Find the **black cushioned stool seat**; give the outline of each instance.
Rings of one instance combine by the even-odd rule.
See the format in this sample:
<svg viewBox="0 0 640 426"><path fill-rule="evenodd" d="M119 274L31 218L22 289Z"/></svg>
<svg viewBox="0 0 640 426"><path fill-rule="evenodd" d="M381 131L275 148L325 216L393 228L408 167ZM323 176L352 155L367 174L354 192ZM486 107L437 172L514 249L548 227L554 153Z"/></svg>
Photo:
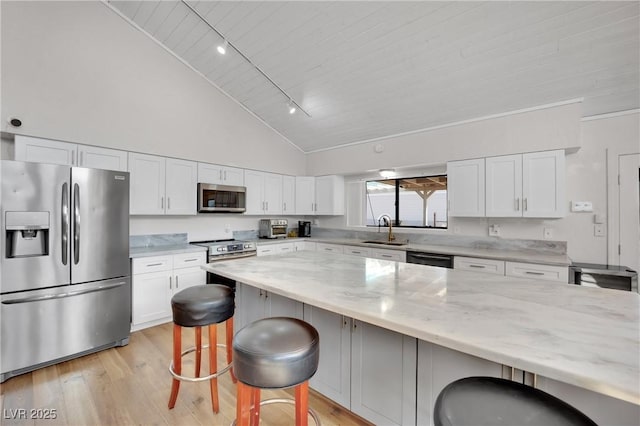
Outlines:
<svg viewBox="0 0 640 426"><path fill-rule="evenodd" d="M259 417L260 389L286 388L296 386L296 425L306 425L308 406L308 381L315 373L318 367L319 355L319 335L314 327L298 318L274 317L256 321L243 328L234 336L233 345L234 372L238 380L238 424L243 425L248 424L249 418L253 417L252 424L257 424ZM310 412L317 422L316 413Z"/></svg>
<svg viewBox="0 0 640 426"><path fill-rule="evenodd" d="M234 312L234 294L232 288L222 285L217 285L200 285L187 288L175 294L171 300L173 315L173 322L178 325L185 327L193 327L221 323L233 316Z"/></svg>
<svg viewBox="0 0 640 426"><path fill-rule="evenodd" d="M434 407L434 422L436 426L481 426L485 425L500 426L551 426L555 425L572 426L597 426L594 422L581 412L563 401L545 392L530 386L504 379L488 377L468 377L450 383L439 394Z"/></svg>
<svg viewBox="0 0 640 426"><path fill-rule="evenodd" d="M170 409L174 407L178 396L180 381L186 381L195 382L208 380L210 384L212 406L215 413L219 412L219 403L217 381L219 376L232 368L232 354L231 345L233 334L233 318L235 303L233 290L225 285L205 284L186 288L175 294L171 300L174 326L173 333L173 360L170 365L169 370L173 377L172 388L168 405ZM195 368L195 377L189 377L182 375L182 356L196 351ZM182 327L195 327L195 346L182 352ZM205 377L200 377L201 353L203 348L209 348L209 375ZM227 366L219 370L217 364L217 346L226 347ZM217 344L217 324L224 322L226 327L226 345ZM207 326L208 330L209 344L202 346L202 326ZM235 383L235 377L231 371L232 379Z"/></svg>

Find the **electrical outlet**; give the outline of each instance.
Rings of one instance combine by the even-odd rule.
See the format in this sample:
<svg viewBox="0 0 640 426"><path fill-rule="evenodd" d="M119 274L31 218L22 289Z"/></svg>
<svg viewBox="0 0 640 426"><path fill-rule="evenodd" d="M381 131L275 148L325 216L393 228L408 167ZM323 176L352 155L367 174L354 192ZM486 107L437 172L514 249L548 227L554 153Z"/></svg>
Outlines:
<svg viewBox="0 0 640 426"><path fill-rule="evenodd" d="M496 224L494 224L489 226L489 235L492 236L500 236L500 226Z"/></svg>
<svg viewBox="0 0 640 426"><path fill-rule="evenodd" d="M594 236L599 237L604 237L605 235L605 231L604 224L595 224L594 227Z"/></svg>
<svg viewBox="0 0 640 426"><path fill-rule="evenodd" d="M553 229L551 228L544 228L543 231L543 238L546 240L552 239L553 237Z"/></svg>

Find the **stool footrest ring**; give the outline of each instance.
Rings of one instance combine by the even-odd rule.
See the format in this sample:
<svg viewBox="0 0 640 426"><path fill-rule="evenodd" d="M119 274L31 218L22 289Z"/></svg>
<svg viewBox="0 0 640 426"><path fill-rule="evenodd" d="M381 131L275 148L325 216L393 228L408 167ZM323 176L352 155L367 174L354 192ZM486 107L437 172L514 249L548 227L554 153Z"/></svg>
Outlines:
<svg viewBox="0 0 640 426"><path fill-rule="evenodd" d="M259 405L261 406L274 404L279 403L284 403L288 404L295 405L295 400L286 398L273 398L271 399L262 400ZM317 426L321 426L320 420L316 412L309 406L308 412L311 416ZM234 419L230 425L231 426L236 426L237 419Z"/></svg>
<svg viewBox="0 0 640 426"><path fill-rule="evenodd" d="M195 378L196 377L190 377L177 374L174 370L174 364L172 360L169 367L170 374L175 378L181 381L194 382L200 382L216 378L225 373L233 367L233 361L220 370L213 373L207 376ZM196 346L191 348L187 349L181 353L181 357L182 357L197 350ZM226 344L218 344L215 346L219 347L226 348ZM201 349L206 349L211 346L207 344L201 347Z"/></svg>

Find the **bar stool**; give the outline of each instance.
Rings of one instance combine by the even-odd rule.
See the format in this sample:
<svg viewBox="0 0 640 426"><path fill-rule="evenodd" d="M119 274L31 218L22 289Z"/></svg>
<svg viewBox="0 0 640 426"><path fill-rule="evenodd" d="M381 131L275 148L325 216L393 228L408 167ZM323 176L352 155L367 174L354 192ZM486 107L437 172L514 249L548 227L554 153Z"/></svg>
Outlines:
<svg viewBox="0 0 640 426"><path fill-rule="evenodd" d="M319 335L315 328L306 322L294 318L275 317L255 321L242 329L234 336L233 345L234 371L237 378L237 421L240 426L259 425L260 406L280 402L295 403L295 425L306 426L308 422L307 413L311 415L318 426L319 420L315 412L308 407L308 381L316 372L319 359ZM295 387L295 400L285 399L275 399L260 401L260 389L281 389Z"/></svg>
<svg viewBox="0 0 640 426"><path fill-rule="evenodd" d="M219 404L217 378L232 368L232 348L234 301L234 294L232 288L222 285L209 284L190 287L175 294L171 300L174 326L173 331L173 360L168 368L173 377L171 394L168 406L171 410L175 405L179 391L180 381L197 382L210 380L211 398L214 413L219 413ZM182 357L196 351L195 377L182 376ZM181 352L182 340L181 331L183 327L195 327L195 346ZM203 348L209 348L209 375L205 377L200 377L201 353ZM227 366L218 371L217 364L217 347L226 347ZM217 343L217 324L226 322L226 345ZM202 326L208 326L209 345L202 345ZM231 371L232 379L235 383L235 377Z"/></svg>
<svg viewBox="0 0 640 426"><path fill-rule="evenodd" d="M485 377L468 377L450 383L441 391L437 398L434 409L434 422L436 426L490 425L497 426L510 426L517 425L522 426L555 425L578 426L597 426L594 422L580 411L554 396L533 387L501 378Z"/></svg>

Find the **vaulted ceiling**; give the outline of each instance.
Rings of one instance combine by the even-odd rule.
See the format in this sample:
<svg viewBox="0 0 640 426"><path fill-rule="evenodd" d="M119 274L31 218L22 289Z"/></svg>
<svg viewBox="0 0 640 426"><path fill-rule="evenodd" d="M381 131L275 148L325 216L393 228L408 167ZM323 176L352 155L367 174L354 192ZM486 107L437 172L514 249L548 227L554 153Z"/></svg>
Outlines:
<svg viewBox="0 0 640 426"><path fill-rule="evenodd" d="M640 2L593 1L507 2L292 1L225 1L221 2L188 0L188 5L181 1L109 1L110 5L305 152L309 152L514 110L582 98L584 116L640 108ZM224 56L215 51L222 40L218 31L308 113L289 114L285 105L289 99L231 47Z"/></svg>

